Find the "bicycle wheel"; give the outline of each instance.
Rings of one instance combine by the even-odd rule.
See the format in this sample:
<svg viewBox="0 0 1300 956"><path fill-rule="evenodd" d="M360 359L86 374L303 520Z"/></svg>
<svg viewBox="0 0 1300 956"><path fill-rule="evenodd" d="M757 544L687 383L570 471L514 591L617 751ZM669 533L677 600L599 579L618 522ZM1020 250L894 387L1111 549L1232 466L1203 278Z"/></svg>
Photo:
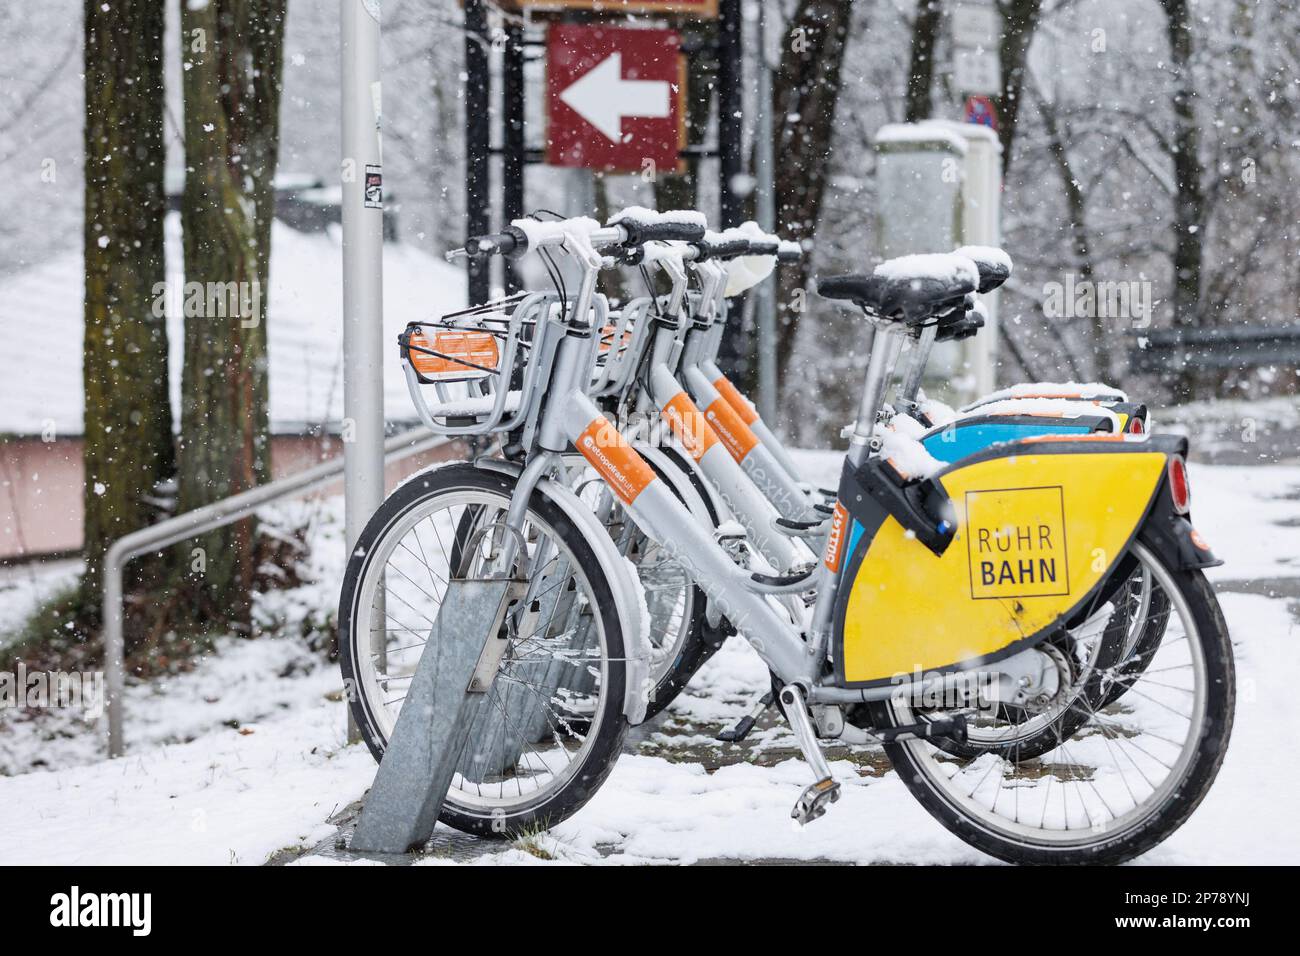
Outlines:
<svg viewBox="0 0 1300 956"><path fill-rule="evenodd" d="M1124 698L1097 709L1082 695L1074 701L1087 717L1073 735L1045 754L1027 759L1013 749L960 758L919 738L884 747L906 787L941 824L971 845L1009 862L1043 864L1120 863L1150 849L1175 831L1198 806L1218 773L1231 732L1235 694L1233 661L1227 628L1211 588L1199 571L1175 570L1140 540L1131 546L1131 554L1169 598L1170 608L1163 639L1140 674L1114 678L1124 684ZM900 726L914 719L905 700L872 705L876 726ZM1126 627L1130 619L1122 607L1114 608Z"/></svg>
<svg viewBox="0 0 1300 956"><path fill-rule="evenodd" d="M967 717L968 738L963 742L941 740L938 745L955 756L972 757L987 750L1014 751L1024 761L1052 751L1086 724L1089 713L1112 704L1127 692L1129 682L1144 671L1162 640L1170 611L1170 601L1146 567L1136 567L1107 602L1099 596L1080 624L1042 647L1054 658L1062 683L1070 686L1046 710L1038 712L1002 707L992 714L971 712ZM1075 703L1083 695L1085 702Z"/></svg>
<svg viewBox="0 0 1300 956"><path fill-rule="evenodd" d="M366 525L347 568L340 603L340 660L351 709L366 744L380 760L451 579L501 576L508 541L513 541L528 576L528 591L507 610L506 624L511 641L490 689L478 698L458 742L458 765L439 819L468 833L503 836L552 825L581 808L611 770L628 726L623 710L626 676L624 643L613 593L596 551L556 504L535 493L518 536L504 525L516 479L464 463L439 468L398 488Z"/></svg>
<svg viewBox="0 0 1300 956"><path fill-rule="evenodd" d="M1049 657L1056 670L1059 689L1049 700L1034 706L998 706L989 710L970 708L960 711L966 719L967 739L962 741L936 737L935 744L955 757L970 759L986 752L1013 753L1021 760L1028 760L1053 751L1086 724L1090 712L1105 706L1107 694L1122 695L1119 680L1144 629L1149 601L1151 590L1136 586L1134 581L1151 580L1142 569L1134 569L1125 582L1111 593L1103 587L1076 619L1076 625L1045 641L1038 648ZM952 710L936 713L920 712L921 720L950 716Z"/></svg>
<svg viewBox="0 0 1300 956"><path fill-rule="evenodd" d="M1117 679L1103 689L1101 701L1094 706L1103 707L1121 698L1127 690L1126 682L1140 674L1147 667L1163 639L1170 611L1170 600L1161 587L1155 584L1150 573L1143 569L1130 577L1128 599L1134 610L1133 621L1124 654L1116 670Z"/></svg>

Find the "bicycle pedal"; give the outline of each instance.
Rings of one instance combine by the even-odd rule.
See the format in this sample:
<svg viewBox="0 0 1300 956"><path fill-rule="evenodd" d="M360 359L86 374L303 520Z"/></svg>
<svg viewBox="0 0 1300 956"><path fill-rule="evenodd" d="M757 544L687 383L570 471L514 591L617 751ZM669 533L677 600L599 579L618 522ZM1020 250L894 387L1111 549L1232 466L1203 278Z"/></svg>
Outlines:
<svg viewBox="0 0 1300 956"><path fill-rule="evenodd" d="M822 817L830 804L838 801L841 790L840 785L831 778L827 777L806 787L800 795L790 815L802 826Z"/></svg>
<svg viewBox="0 0 1300 956"><path fill-rule="evenodd" d="M746 715L731 728L721 731L715 739L722 742L741 742L749 735L756 723L758 718L771 704L773 700L773 692L768 692L753 707L750 712Z"/></svg>

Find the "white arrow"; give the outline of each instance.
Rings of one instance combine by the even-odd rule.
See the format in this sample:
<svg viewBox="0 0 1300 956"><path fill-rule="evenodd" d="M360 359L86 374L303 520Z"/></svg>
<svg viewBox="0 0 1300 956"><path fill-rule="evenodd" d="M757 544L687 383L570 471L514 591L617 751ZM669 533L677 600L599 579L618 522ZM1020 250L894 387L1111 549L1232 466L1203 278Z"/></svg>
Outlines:
<svg viewBox="0 0 1300 956"><path fill-rule="evenodd" d="M560 99L606 137L616 143L622 142L621 120L625 117L665 118L670 116L669 82L665 81L627 80L622 78L621 52L614 52L604 60L561 92Z"/></svg>

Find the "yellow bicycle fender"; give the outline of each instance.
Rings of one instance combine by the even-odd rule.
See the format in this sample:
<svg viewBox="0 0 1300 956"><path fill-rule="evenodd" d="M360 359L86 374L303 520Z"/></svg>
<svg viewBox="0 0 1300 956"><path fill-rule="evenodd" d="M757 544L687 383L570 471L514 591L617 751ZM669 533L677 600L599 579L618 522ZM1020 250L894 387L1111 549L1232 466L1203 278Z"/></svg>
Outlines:
<svg viewBox="0 0 1300 956"><path fill-rule="evenodd" d="M1122 447L1006 455L960 465L939 476L957 515L957 535L944 554L938 557L886 516L873 537L866 527L841 586L851 588L841 611L840 675L847 685L881 684L919 672L967 667L1012 651L1074 611L1109 572L1139 528L1164 474L1167 455L1156 451L1131 451Z"/></svg>

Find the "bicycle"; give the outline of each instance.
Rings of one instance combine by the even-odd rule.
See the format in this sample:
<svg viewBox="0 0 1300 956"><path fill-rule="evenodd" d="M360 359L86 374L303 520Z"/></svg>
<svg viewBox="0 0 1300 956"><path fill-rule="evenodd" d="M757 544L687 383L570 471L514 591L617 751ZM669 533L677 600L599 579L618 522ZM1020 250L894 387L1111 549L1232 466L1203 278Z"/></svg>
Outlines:
<svg viewBox="0 0 1300 956"><path fill-rule="evenodd" d="M907 422L914 431L909 431L938 462L953 462L996 442L1049 434L1142 433L1146 406L1128 405L1125 395L1091 385L1088 391L1072 386L1016 386L977 404L978 410L927 432L907 412L925 418L918 399L920 377L935 342L971 337L984 325L981 304L971 295L946 315L911 334L910 360L895 403L906 412L883 411L880 422L893 429ZM752 406L714 364L725 313L725 296L709 294L720 286L706 280L688 337L679 354L694 395L704 395L702 402L727 401L741 421L726 425L733 435L745 434L744 448L762 443L795 481L800 477L785 447L764 426ZM1123 682L1095 683L1088 679L1100 654L1110 651L1109 644L1121 644L1121 675L1132 676L1148 665L1164 633L1170 603L1147 574L1136 574L1130 585L1135 598L1127 634L1105 632L1106 647L1095 640L1088 647L1088 659L1075 667L1081 693L1092 695L1094 706L1109 704L1123 695ZM1083 722L1077 708L1068 708L1062 713L1028 722L1014 714L999 727L974 729L968 753L979 747L1019 747L1028 755L1053 749L1062 735L1069 736L1070 725ZM953 254L969 260L979 274L978 293L992 291L1010 276L1011 260L999 249L963 246ZM809 523L775 519L780 528L812 538L826 536L832 513L825 500L812 506L821 514ZM723 735L726 740L740 739L754 724L754 713ZM895 358L903 349L901 340L893 344ZM756 227L745 231L763 240ZM736 441L728 446L736 455ZM834 495L823 490L824 499Z"/></svg>
<svg viewBox="0 0 1300 956"><path fill-rule="evenodd" d="M820 817L839 792L817 744L819 737L881 743L906 786L946 828L988 853L1016 862L1116 862L1143 852L1180 826L1212 783L1230 733L1233 697L1231 650L1222 616L1199 569L1203 560L1187 516L1185 440L1169 436L1048 437L985 450L927 478L904 476L887 464L875 425L893 348L874 348L836 502L864 528L855 541L836 535L816 569L790 583L740 568L587 396L599 341L590 311L603 248L625 247L629 230L570 219L557 225L517 221L510 230L466 245L474 256L560 250L582 267L578 294L535 323L516 413L527 437L521 463L481 460L430 470L401 486L370 523L349 563L340 612L344 675L358 691L349 701L364 735L374 736L372 702L390 685L381 654L414 630L386 613L395 586L436 619L437 584L471 575L508 577L518 594L503 618L480 708L500 712L518 733L498 767L484 761L503 750L476 738L471 719L442 819L469 832L503 835L553 823L577 810L609 772L625 729L643 715L648 656L634 580L602 527L560 477L571 444L601 477L642 532L676 557L777 676L782 707L815 777L792 811L801 823ZM1063 683L1053 640L1077 621L1107 626L1127 559L1143 565L1171 597L1177 639L1161 642L1162 663L1129 682L1130 710L1093 712L1088 727L1049 755L1023 762L1014 753L955 759L937 744L964 737L962 707L977 697L1004 706L1043 707ZM862 306L871 337L889 340L934 319L975 288L977 279L947 257L944 271L840 279L837 292ZM495 520L478 523L458 568L424 562L420 588L408 587L387 566L417 524L450 529L456 507L490 508ZM508 689L542 710L547 730L535 739L502 701ZM815 592L810 621L795 622L775 597ZM991 556L1038 548L1026 567ZM577 703L594 715L581 731L568 718ZM680 238L669 221L641 240ZM516 355L508 348L497 374L514 373ZM1185 693L1187 711L1158 704ZM953 717L916 720L921 707ZM376 620L385 638L376 649L369 640ZM998 532L1024 525L1026 537Z"/></svg>
<svg viewBox="0 0 1300 956"><path fill-rule="evenodd" d="M643 417L647 408L656 408L688 455L681 456L717 493L713 510L737 516L762 555L781 572L800 566L807 552L796 552L789 539L820 539L827 533L833 510L825 503L812 502L817 515L812 521L796 521L775 513L766 502L788 502L801 493L793 484L798 475L787 469L788 481L763 481L790 459L774 435L763 441L748 426L762 427L752 407L713 365L725 313L725 298L765 278L780 243L753 227L721 234L708 243L681 244L645 251L640 264L659 267L671 278L672 288L658 317L649 359L645 360L634 412ZM1139 596L1128 636L1096 635L1087 645L1088 657L1074 668L1079 690L1113 700L1123 694L1122 684L1112 683L1101 689L1088 679L1105 647L1096 637L1123 644L1126 673L1134 673L1148 661L1163 632L1167 603L1145 574L1133 584ZM1058 404L1049 413L1041 408L1019 415L988 441L1041 434L1120 430L1113 412ZM1062 733L1083 719L1073 707L1059 714L1039 716L1035 721L1004 720L998 728L981 727L971 733L983 747L1016 745L1027 754L1053 749ZM984 323L973 301L963 301L941 320L918 330L900 401L914 395L929 347L936 341L973 335ZM956 253L979 258L979 292L990 292L1010 274L1010 262L1001 251L967 248ZM683 653L655 699L659 701L685 684L704 657ZM722 739L742 740L773 696L769 694ZM733 267L749 264L755 251L766 256L769 268L736 283ZM688 266L700 276L701 290L685 318L682 313ZM773 454L756 466L753 448L768 447ZM678 380L684 377L706 411L702 413ZM608 410L621 422L626 417L626 406ZM700 645L698 639L688 635L684 648ZM884 424L904 418L882 415ZM1054 416L1073 412L1067 423ZM1081 429L1075 421L1081 417L1090 423Z"/></svg>

